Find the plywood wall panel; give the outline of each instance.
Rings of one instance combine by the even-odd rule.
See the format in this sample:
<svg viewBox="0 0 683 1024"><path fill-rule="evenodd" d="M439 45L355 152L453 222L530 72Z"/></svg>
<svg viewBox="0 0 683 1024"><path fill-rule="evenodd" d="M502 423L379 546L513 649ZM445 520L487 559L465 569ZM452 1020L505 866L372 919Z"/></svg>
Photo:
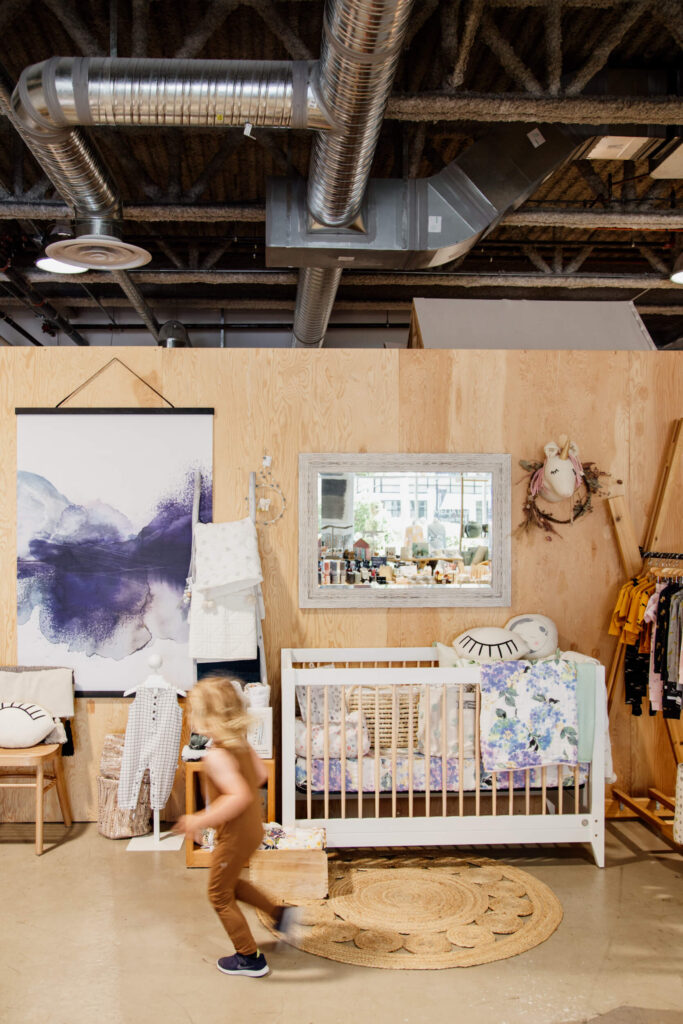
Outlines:
<svg viewBox="0 0 683 1024"><path fill-rule="evenodd" d="M514 537L512 607L485 609L301 610L298 606L298 454L303 451L509 452L512 464L512 527L520 522L525 488L519 459L541 458L543 445L564 431L577 439L582 455L612 473L612 488L626 494L640 537L670 422L681 414L681 354L495 351L215 350L110 349L58 349L1 349L0 354L0 569L0 610L6 624L0 643L1 660L11 664L16 657L15 520L15 405L50 407L116 355L177 406L214 406L214 513L217 520L245 516L249 471L259 469L264 451L272 456L272 470L287 499L287 511L278 523L259 530L267 613L264 628L269 673L277 713L281 647L287 646L420 645L449 639L475 624L502 625L513 613L543 611L558 622L561 643L609 661L614 643L605 631L622 572L606 507L598 501L594 512L548 543L540 532ZM95 818L95 776L104 734L125 729L126 703L102 700L77 702L77 752L67 770L77 820ZM640 789L655 782L670 790L671 771L660 722L633 722L627 709L618 708L612 731L620 782ZM90 405L154 405L161 400L117 368L102 375L69 404ZM30 803L7 808L3 798L0 816L32 817ZM182 781L174 789L169 816L181 809ZM672 543L682 546L675 514L667 526ZM673 506L680 509L680 489Z"/></svg>

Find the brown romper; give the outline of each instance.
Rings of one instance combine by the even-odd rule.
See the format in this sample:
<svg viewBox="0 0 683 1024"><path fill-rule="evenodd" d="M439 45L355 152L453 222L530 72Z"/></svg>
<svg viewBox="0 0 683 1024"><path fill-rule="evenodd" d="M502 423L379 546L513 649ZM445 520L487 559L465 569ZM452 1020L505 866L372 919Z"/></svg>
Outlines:
<svg viewBox="0 0 683 1024"><path fill-rule="evenodd" d="M253 799L247 808L236 818L218 826L209 877L208 892L209 898L237 952L244 955L256 954L257 946L246 920L237 904L237 900L259 908L275 918L279 909L266 895L249 882L240 878L240 872L263 839L263 827L261 805L251 751L246 747L242 750L233 748L230 752L238 761L240 770L250 789Z"/></svg>

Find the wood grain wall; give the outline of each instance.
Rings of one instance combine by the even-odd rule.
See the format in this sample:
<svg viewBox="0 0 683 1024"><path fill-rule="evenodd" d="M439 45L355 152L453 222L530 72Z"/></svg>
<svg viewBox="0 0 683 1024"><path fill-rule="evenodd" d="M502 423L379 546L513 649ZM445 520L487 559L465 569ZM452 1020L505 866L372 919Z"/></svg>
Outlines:
<svg viewBox="0 0 683 1024"><path fill-rule="evenodd" d="M640 540L643 535L671 422L683 414L683 356L679 353L397 350L304 350L10 349L0 350L0 613L3 623L0 662L10 665L16 658L15 515L15 406L54 406L115 356L177 406L214 406L214 514L217 521L243 517L250 470L259 468L264 451L273 456L272 470L287 498L287 512L277 524L259 531L267 615L264 625L269 673L277 706L280 649L284 646L342 646L428 644L437 639L448 641L467 627L480 624L503 625L512 614L533 610L551 616L558 624L561 644L610 661L614 642L605 632L621 576L619 558L606 504L598 502L594 513L549 542L540 532L513 536L512 608L460 609L299 610L298 605L297 459L300 451L508 452L512 455L513 528L519 523L525 490L519 460L540 457L544 443L566 431L578 442L581 454L612 474L612 492L625 492ZM76 756L67 760L67 776L76 820L96 820L96 769L105 732L125 730L127 701L102 698L77 701ZM673 764L661 720L633 719L624 707L617 707L612 730L619 784L640 793L650 784L672 791ZM163 401L116 361L70 399L66 406L156 406ZM680 469L661 544L680 551L683 541L677 523L683 494ZM0 820L32 820L30 797L5 790L0 798ZM167 812L172 818L183 805L180 773ZM60 820L51 792L49 814Z"/></svg>

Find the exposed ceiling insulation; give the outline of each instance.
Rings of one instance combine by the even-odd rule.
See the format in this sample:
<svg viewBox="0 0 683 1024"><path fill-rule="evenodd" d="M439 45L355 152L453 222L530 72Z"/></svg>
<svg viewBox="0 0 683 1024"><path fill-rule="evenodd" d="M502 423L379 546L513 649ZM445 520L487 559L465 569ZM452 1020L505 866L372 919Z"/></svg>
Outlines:
<svg viewBox="0 0 683 1024"><path fill-rule="evenodd" d="M415 270L361 269L344 271L336 297L338 309L396 309L415 297L633 300L658 347L674 345L683 334L683 287L671 284L669 274L683 247L683 183L676 154L683 118L683 2L675 0L421 0L412 6L371 171L372 179L427 178L438 174L500 123L580 125L587 147L549 176L526 200L464 254L444 265ZM0 277L0 313L10 317L41 301L78 336L78 323L104 307L143 324L158 338L158 310L173 301L191 307L254 309L261 299L291 319L299 270L267 268L265 237L266 182L270 176L308 178L313 133L299 129L255 129L153 126L89 127L83 132L116 186L122 205L121 233L126 243L151 252L148 265L114 274L95 270L71 278L49 275L33 266L56 223L71 213L6 116L0 119L0 241L5 269ZM91 0L8 0L0 6L1 55L7 96L26 67L54 56L100 56L316 62L321 52L323 0ZM603 146L604 155L619 154L620 159L589 159L591 145L608 137L625 143Z"/></svg>

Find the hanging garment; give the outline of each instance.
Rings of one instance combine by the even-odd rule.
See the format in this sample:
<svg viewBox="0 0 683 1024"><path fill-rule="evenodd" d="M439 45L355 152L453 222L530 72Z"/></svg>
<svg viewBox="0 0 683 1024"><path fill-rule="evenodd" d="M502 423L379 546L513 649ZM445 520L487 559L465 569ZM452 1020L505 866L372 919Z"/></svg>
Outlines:
<svg viewBox="0 0 683 1024"><path fill-rule="evenodd" d="M182 711L176 699L176 692L171 688L151 687L139 689L130 708L125 737L118 791L118 802L121 809L133 810L136 806L142 777L147 768L150 772L150 784L151 806L153 810L162 810L169 798L173 784L177 764L182 721Z"/></svg>
<svg viewBox="0 0 683 1024"><path fill-rule="evenodd" d="M206 597L214 598L220 595L251 589L263 581L258 548L258 542L255 524L249 517L235 522L213 523L196 523L194 528L196 573L193 589Z"/></svg>
<svg viewBox="0 0 683 1024"><path fill-rule="evenodd" d="M193 590L189 616L189 657L206 660L225 661L254 660L257 656L257 598L254 590L225 595L205 600L200 593Z"/></svg>
<svg viewBox="0 0 683 1024"><path fill-rule="evenodd" d="M681 650L681 628L683 621L683 588L672 597L670 608L669 636L667 647L667 671L668 677L671 682L679 683L679 662Z"/></svg>
<svg viewBox="0 0 683 1024"><path fill-rule="evenodd" d="M659 582L656 586L654 593L650 597L645 615L645 621L651 625L648 682L648 687L651 711L662 711L662 680L660 675L655 669L654 665L657 625L657 615L659 598L666 584Z"/></svg>
<svg viewBox="0 0 683 1024"><path fill-rule="evenodd" d="M539 765L578 764L578 726L575 665L569 662L542 662L532 665L527 662L512 661L481 665L481 698L480 721L482 763L485 770L496 771Z"/></svg>
<svg viewBox="0 0 683 1024"><path fill-rule="evenodd" d="M217 523L196 523L194 529L195 551L195 580L192 586L190 611L189 650L190 656L196 659L230 661L256 659L258 651L258 617L264 618L263 609L257 606L257 589L262 580L256 529L251 519L247 518L235 522Z"/></svg>

